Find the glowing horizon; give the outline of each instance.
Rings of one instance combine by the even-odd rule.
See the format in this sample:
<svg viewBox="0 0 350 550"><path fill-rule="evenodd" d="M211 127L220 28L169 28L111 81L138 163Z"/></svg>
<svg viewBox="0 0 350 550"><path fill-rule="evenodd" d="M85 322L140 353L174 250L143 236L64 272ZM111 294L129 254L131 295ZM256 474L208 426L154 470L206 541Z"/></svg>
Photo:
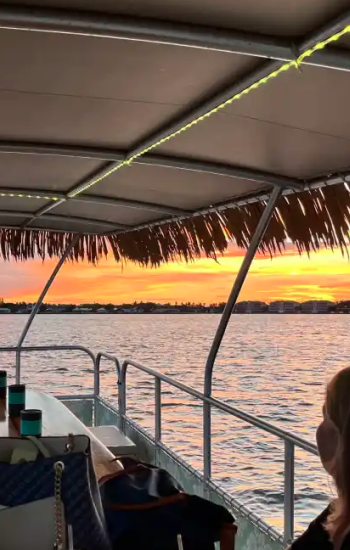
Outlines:
<svg viewBox="0 0 350 550"><path fill-rule="evenodd" d="M126 303L144 301L163 303L188 302L216 303L226 301L234 279L240 266L244 252L231 245L224 255L216 261L202 258L192 264L172 263L153 269L141 268L131 263L123 266L116 264L112 258L101 261L97 267L85 263L75 264L66 263L61 270L44 301L52 303ZM290 299L300 301L311 299L325 299L335 301L350 299L350 263L348 257L342 255L340 250L331 251L324 249L308 258L306 254L301 255L289 244L282 256L278 255L273 258L258 255L252 264L250 272L240 295L240 300L259 300L267 302L279 299ZM39 259L25 262L1 262L0 287L0 295L5 301L18 302L22 301L35 302L54 266L57 260L48 260L43 263Z"/></svg>

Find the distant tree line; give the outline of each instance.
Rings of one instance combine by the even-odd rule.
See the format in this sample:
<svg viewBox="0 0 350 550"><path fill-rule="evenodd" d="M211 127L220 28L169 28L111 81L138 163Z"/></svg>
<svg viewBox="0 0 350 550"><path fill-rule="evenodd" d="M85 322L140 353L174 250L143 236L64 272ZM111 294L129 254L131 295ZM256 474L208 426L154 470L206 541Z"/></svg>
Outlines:
<svg viewBox="0 0 350 550"><path fill-rule="evenodd" d="M225 303L215 303L209 304L189 302L172 303L140 302L135 302L131 303L114 304L110 303L90 302L78 305L73 303L63 304L43 303L40 307L39 313L49 312L66 313L70 313L78 309L92 310L90 312L96 312L99 310L105 310L109 313L117 313L122 310L137 310L141 313L151 313L157 310L176 310L181 313L192 312L200 313L201 312L220 312L224 309ZM23 313L31 309L33 304L22 302L8 302L4 299L0 297L0 308L7 309L14 313L20 312Z"/></svg>

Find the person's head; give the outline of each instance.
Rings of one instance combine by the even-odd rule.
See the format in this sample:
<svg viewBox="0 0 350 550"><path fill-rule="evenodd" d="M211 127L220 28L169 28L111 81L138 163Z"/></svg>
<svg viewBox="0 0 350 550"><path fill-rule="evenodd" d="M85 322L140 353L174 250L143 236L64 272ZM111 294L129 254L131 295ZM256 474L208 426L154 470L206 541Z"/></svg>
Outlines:
<svg viewBox="0 0 350 550"><path fill-rule="evenodd" d="M327 528L333 538L341 535L350 524L350 367L342 370L335 375L327 386L325 402L323 408L323 420L318 428L316 437L321 461L325 469L334 479L339 497L335 504L333 512L329 519Z"/></svg>

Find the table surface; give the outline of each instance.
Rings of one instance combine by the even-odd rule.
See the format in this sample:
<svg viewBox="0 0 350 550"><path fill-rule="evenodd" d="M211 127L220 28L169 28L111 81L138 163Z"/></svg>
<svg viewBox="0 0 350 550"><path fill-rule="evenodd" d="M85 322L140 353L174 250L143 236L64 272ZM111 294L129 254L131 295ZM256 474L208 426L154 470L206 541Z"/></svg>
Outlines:
<svg viewBox="0 0 350 550"><path fill-rule="evenodd" d="M52 396L29 389L26 389L26 409L40 409L42 412L42 436L67 436L68 434L79 435L86 435L90 438L93 463L98 480L103 476L122 470L121 464L114 460L114 456L92 432L61 402ZM0 401L0 437L17 437L19 434L15 424L8 418L5 403Z"/></svg>

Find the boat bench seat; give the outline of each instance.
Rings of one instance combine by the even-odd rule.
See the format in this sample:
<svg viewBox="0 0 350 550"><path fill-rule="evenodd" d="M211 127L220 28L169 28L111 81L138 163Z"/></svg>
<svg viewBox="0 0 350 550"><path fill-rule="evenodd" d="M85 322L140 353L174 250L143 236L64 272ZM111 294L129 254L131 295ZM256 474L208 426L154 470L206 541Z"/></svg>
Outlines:
<svg viewBox="0 0 350 550"><path fill-rule="evenodd" d="M117 456L132 456L136 455L137 448L135 444L127 437L115 426L99 426L90 428L93 434L102 442L104 446L108 448L110 452Z"/></svg>

